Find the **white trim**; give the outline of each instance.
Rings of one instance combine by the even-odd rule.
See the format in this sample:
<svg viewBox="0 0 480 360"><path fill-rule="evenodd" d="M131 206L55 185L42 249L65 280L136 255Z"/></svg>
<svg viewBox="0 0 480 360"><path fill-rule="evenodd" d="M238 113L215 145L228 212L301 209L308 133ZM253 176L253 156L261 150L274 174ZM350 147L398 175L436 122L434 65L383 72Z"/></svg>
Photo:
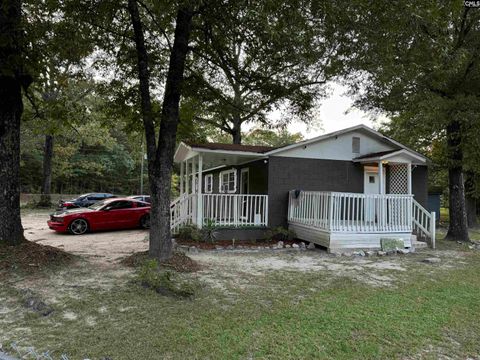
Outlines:
<svg viewBox="0 0 480 360"><path fill-rule="evenodd" d="M387 160L392 157L404 154L412 157L420 161L427 162L423 158L417 155L410 150L405 149L401 149L397 151L396 151L380 156L374 156L366 158L354 159L352 160L355 162L366 162L383 160Z"/></svg>
<svg viewBox="0 0 480 360"><path fill-rule="evenodd" d="M242 175L243 173L247 173L247 192L245 194L249 194L250 189L249 188L249 169L247 166L246 168L242 168L240 171L240 188L239 190L241 194L244 194L242 191L243 191L242 186Z"/></svg>
<svg viewBox="0 0 480 360"><path fill-rule="evenodd" d="M236 193L237 189L237 169L233 168L220 172L219 175L219 193L223 193L221 194L228 193ZM231 190L224 192L222 189L222 179L224 174L229 174L232 173L234 174L234 187L233 191Z"/></svg>
<svg viewBox="0 0 480 360"><path fill-rule="evenodd" d="M204 178L204 192L207 194L211 194L213 191L213 174L206 174ZM208 189L208 179L210 179L211 180L210 185L210 189Z"/></svg>

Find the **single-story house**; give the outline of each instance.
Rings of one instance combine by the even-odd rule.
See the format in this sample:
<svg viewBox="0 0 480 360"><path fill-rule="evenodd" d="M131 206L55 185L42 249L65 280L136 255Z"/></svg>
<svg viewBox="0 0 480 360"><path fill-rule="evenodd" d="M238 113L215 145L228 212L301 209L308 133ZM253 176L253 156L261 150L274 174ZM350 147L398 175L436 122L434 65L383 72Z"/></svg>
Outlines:
<svg viewBox="0 0 480 360"><path fill-rule="evenodd" d="M214 143L200 144L180 143L173 159L180 167L180 197L172 203L172 230L184 224L193 223L200 227L207 223L230 229L227 236L237 239L247 236L254 230L281 226L291 228L298 238L324 246L331 250L347 248L379 248L381 238L391 238L404 239L406 247L411 246L412 232L427 238L434 243L434 214L425 209L428 199L427 185L429 160L421 154L365 125L359 125L278 148L259 146Z"/></svg>

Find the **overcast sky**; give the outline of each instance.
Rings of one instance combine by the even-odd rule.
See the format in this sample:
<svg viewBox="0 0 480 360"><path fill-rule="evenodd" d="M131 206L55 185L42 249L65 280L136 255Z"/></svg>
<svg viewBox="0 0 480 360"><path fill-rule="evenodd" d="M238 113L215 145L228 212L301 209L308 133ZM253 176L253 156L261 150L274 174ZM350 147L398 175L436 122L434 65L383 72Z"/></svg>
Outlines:
<svg viewBox="0 0 480 360"><path fill-rule="evenodd" d="M364 124L368 126L372 127L376 124L372 120L370 115L362 111L356 109L352 109L352 99L344 94L347 89L338 84L331 84L331 95L321 102L320 111L320 116L322 128L318 129L307 129L305 124L296 122L289 125L287 129L291 132L301 132L307 140L308 139L323 134L360 124Z"/></svg>

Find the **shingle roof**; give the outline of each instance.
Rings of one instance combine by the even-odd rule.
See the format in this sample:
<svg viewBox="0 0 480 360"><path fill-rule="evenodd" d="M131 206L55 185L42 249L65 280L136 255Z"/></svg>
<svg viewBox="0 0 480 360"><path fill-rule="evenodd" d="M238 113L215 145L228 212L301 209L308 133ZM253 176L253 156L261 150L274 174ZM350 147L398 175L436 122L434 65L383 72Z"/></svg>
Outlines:
<svg viewBox="0 0 480 360"><path fill-rule="evenodd" d="M199 148L211 150L218 150L235 151L246 152L265 153L275 149L275 147L265 146L248 145L236 144L212 143L202 144L188 143L189 146L193 148Z"/></svg>

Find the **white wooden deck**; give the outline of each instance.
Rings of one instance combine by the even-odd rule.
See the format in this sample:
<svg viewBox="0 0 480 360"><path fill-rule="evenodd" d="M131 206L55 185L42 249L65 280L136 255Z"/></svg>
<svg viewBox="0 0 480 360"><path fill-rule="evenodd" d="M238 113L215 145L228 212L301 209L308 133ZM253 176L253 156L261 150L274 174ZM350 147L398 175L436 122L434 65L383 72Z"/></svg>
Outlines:
<svg viewBox="0 0 480 360"><path fill-rule="evenodd" d="M380 238L394 238L403 239L406 247L411 247L411 236L414 229L429 237L433 246L435 242L435 213L430 214L413 199L413 195L381 194L367 194L328 192L319 192L303 191L297 194L293 190L289 194L289 205L288 216L289 228L294 231L298 238L318 244L327 248L331 251L343 249L380 249Z"/></svg>

